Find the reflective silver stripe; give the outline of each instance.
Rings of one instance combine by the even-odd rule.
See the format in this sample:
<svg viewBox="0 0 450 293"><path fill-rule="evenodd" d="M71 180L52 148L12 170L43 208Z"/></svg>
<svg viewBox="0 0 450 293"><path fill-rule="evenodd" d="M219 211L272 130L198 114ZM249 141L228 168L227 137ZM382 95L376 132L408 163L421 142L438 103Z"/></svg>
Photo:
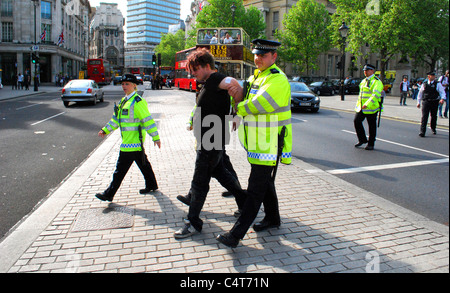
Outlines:
<svg viewBox="0 0 450 293"><path fill-rule="evenodd" d="M154 123L144 128L147 132L149 130L156 127L156 124Z"/></svg>
<svg viewBox="0 0 450 293"><path fill-rule="evenodd" d="M272 95L268 94L266 91L262 93L262 95L272 107L275 110L279 108L280 107L276 102L271 96Z"/></svg>
<svg viewBox="0 0 450 293"><path fill-rule="evenodd" d="M140 123L140 119L128 118L127 119L123 118L121 119L120 119L119 123Z"/></svg>
<svg viewBox="0 0 450 293"><path fill-rule="evenodd" d="M149 115L149 116L143 119L142 122L143 123L153 120L151 115Z"/></svg>
<svg viewBox="0 0 450 293"><path fill-rule="evenodd" d="M149 134L149 135L153 137L156 136L160 135L159 134L158 131L156 131Z"/></svg>
<svg viewBox="0 0 450 293"><path fill-rule="evenodd" d="M292 123L290 118L286 120L276 121L258 121L260 122L254 121L245 121L245 125L249 126L250 127L267 127L265 128L272 127L286 126Z"/></svg>
<svg viewBox="0 0 450 293"><path fill-rule="evenodd" d="M124 131L138 131L139 129L137 126L135 127L122 127L121 130Z"/></svg>

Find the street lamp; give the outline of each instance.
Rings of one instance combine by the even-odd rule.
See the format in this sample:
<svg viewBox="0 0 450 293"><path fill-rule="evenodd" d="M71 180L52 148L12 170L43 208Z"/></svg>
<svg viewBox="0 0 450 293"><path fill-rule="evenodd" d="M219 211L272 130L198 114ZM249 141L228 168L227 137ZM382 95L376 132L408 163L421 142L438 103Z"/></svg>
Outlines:
<svg viewBox="0 0 450 293"><path fill-rule="evenodd" d="M342 40L342 48L341 67L341 85L340 89L341 93L341 101L345 100L344 90L345 70L345 44L349 29L348 25L347 27L344 20L339 30Z"/></svg>
<svg viewBox="0 0 450 293"><path fill-rule="evenodd" d="M37 43L36 24L36 9L39 3L39 0L31 0L34 4L34 26L35 48L37 47ZM34 85L34 91L38 91L38 84L37 67L37 63L38 63L37 61L34 63L35 67ZM36 59L38 60L40 59ZM37 57L37 54L36 55Z"/></svg>
<svg viewBox="0 0 450 293"><path fill-rule="evenodd" d="M232 27L234 27L234 21L236 8L237 8L234 3L233 4L230 8L232 12Z"/></svg>

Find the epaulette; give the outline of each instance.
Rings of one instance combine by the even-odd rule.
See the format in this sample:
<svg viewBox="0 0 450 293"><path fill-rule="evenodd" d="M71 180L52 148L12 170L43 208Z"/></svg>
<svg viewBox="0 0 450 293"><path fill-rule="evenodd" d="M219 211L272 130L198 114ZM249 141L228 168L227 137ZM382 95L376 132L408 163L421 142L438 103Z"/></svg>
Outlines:
<svg viewBox="0 0 450 293"><path fill-rule="evenodd" d="M273 69L270 69L270 71L272 74L276 74L281 72L277 69L275 68L271 68Z"/></svg>
<svg viewBox="0 0 450 293"><path fill-rule="evenodd" d="M136 102L139 102L143 99L139 96L136 96L135 99Z"/></svg>

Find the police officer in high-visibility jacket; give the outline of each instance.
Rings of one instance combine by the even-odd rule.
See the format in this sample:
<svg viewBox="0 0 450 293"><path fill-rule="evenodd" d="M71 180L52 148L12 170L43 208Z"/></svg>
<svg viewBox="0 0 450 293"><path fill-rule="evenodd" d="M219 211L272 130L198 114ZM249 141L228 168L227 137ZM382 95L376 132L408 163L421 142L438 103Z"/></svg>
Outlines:
<svg viewBox="0 0 450 293"><path fill-rule="evenodd" d="M382 110L381 98L383 89L383 83L375 75L375 66L368 64L363 67L365 77L360 84L360 93L355 108L356 113L354 119L354 125L358 139L358 141L355 147L359 147L367 143L366 150L373 150L376 138L377 124L377 113ZM363 122L366 118L369 126L369 138L368 140L364 129Z"/></svg>
<svg viewBox="0 0 450 293"><path fill-rule="evenodd" d="M144 147L145 138L147 133L152 137L154 144L160 148L160 139L156 125L148 109L147 102L140 97L137 92L137 86L138 82L136 76L129 74L125 74L122 79L122 88L126 96L120 100L119 106L114 105L114 113L112 119L99 131L98 136L103 137L120 127L122 139L119 156L111 185L102 193L95 194L97 198L103 201L112 201L114 196L119 188L121 183L133 162L135 161L145 178L146 188L140 190L141 195L158 189L158 185L152 167L145 154Z"/></svg>
<svg viewBox="0 0 450 293"><path fill-rule="evenodd" d="M234 226L229 232L217 236L218 241L230 247L236 247L240 241L245 235L255 219L262 204L264 205L265 217L260 223L256 223L253 227L256 232L279 226L281 222L280 218L277 195L276 196L274 177L278 163L277 156L281 157L281 163L290 164L292 157L291 153L292 149L291 100L290 85L286 76L275 63L277 56L276 50L282 43L266 40L257 39L252 41L254 58L257 69L249 79L249 87L247 92L242 95L230 93L234 97L244 96L244 101L237 100L236 111L244 119L239 127L239 138L247 152L247 158L252 167L248 182L247 197L239 218Z"/></svg>

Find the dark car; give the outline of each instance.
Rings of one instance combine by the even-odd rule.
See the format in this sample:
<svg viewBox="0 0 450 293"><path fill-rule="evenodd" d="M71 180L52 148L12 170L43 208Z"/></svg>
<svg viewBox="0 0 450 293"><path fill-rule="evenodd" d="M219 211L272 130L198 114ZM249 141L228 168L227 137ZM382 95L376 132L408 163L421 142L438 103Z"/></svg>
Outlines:
<svg viewBox="0 0 450 293"><path fill-rule="evenodd" d="M122 76L115 76L113 80L113 85L121 84L122 78Z"/></svg>
<svg viewBox="0 0 450 293"><path fill-rule="evenodd" d="M344 89L346 94L359 94L359 84L361 83L362 79L363 78L349 78L344 81Z"/></svg>
<svg viewBox="0 0 450 293"><path fill-rule="evenodd" d="M333 83L330 81L317 81L319 82L314 82L309 85L309 87L312 91L318 95L326 94L333 95L335 94L335 91Z"/></svg>
<svg viewBox="0 0 450 293"><path fill-rule="evenodd" d="M305 83L301 82L290 81L291 91L291 109L307 109L313 112L318 112L320 107L320 99L318 95L311 91Z"/></svg>

